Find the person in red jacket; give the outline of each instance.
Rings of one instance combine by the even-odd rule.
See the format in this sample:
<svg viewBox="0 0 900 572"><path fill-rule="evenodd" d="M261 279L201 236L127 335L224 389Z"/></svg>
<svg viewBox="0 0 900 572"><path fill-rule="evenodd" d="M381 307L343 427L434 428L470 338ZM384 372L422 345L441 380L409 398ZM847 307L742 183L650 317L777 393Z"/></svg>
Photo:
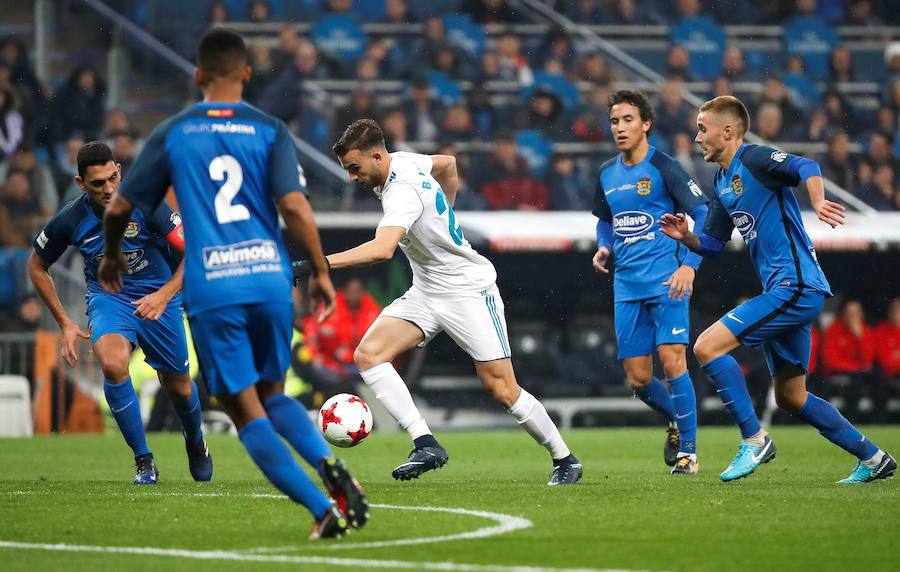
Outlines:
<svg viewBox="0 0 900 572"><path fill-rule="evenodd" d="M549 208L549 191L546 185L530 174L527 162L519 155L516 140L508 134L500 134L495 141L495 150L481 178L480 191L491 210L514 210L543 211Z"/></svg>
<svg viewBox="0 0 900 572"><path fill-rule="evenodd" d="M881 378L874 383L874 405L873 410L876 423L886 421L886 404L891 394L900 394L900 298L894 298L889 305L887 315L887 320L877 326L874 333L875 343L875 361L881 373Z"/></svg>
<svg viewBox="0 0 900 572"><path fill-rule="evenodd" d="M848 417L858 416L859 399L867 384L868 375L873 366L875 353L875 343L872 330L866 325L863 307L858 299L848 298L843 301L838 316L825 331L823 336L821 362L823 373L833 388L844 397L846 410L851 413Z"/></svg>
<svg viewBox="0 0 900 572"><path fill-rule="evenodd" d="M344 379L356 373L353 357L354 350L368 329L380 313L381 307L365 289L362 281L357 278L350 279L344 288L337 293L335 312L320 325L314 316L307 317L304 321L304 337L314 365Z"/></svg>

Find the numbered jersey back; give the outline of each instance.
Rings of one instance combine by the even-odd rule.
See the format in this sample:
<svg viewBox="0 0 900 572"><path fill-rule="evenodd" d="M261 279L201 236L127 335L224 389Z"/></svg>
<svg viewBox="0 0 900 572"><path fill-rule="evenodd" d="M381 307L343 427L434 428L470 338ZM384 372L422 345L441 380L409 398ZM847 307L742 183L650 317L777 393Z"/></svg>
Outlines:
<svg viewBox="0 0 900 572"><path fill-rule="evenodd" d="M201 103L170 119L154 132L122 187L122 194L139 206L172 183L184 219L186 258L185 281L185 303L190 315L220 306L290 300L291 275L288 257L281 241L275 202L290 191L306 192L305 181L296 159L296 152L286 127L282 122L246 104L205 104Z"/></svg>
<svg viewBox="0 0 900 572"><path fill-rule="evenodd" d="M432 162L430 156L396 151L392 155L391 170L386 183L380 194L385 215L378 227L404 227L408 232L399 245L410 261L414 286L428 292L440 294L466 290L484 290L496 281L496 273L492 264L471 247L442 188L431 175Z"/></svg>

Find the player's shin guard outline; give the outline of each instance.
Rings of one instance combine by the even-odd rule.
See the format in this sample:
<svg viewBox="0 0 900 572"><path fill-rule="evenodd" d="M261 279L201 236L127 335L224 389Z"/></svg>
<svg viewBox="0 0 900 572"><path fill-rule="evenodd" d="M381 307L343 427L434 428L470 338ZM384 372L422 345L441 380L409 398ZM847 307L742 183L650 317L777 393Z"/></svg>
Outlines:
<svg viewBox="0 0 900 572"><path fill-rule="evenodd" d="M521 427L541 445L547 449L553 459L562 459L570 455L570 451L566 445L558 429L549 416L544 407L536 398L524 389L520 388L520 395L514 403L507 410L517 421Z"/></svg>
<svg viewBox="0 0 900 572"><path fill-rule="evenodd" d="M696 453L697 415L697 407L695 391L689 372L685 371L682 375L668 380L672 390L672 397L675 413L675 421L680 433L680 453Z"/></svg>
<svg viewBox="0 0 900 572"><path fill-rule="evenodd" d="M651 408L665 416L669 422L675 422L675 407L671 396L666 388L655 376L647 385L640 389L635 389L634 394Z"/></svg>
<svg viewBox="0 0 900 572"><path fill-rule="evenodd" d="M424 419L415 405L408 388L391 363L382 363L366 370L360 371L360 375L365 382L375 393L376 397L403 429L414 439L431 433Z"/></svg>
<svg viewBox="0 0 900 572"><path fill-rule="evenodd" d="M307 412L298 401L284 394L278 394L265 401L264 407L274 428L312 467L317 468L322 459L333 456L331 451Z"/></svg>
<svg viewBox="0 0 900 572"><path fill-rule="evenodd" d="M140 412L138 397L133 387L131 377L120 383L116 384L110 383L107 379L104 383L104 393L111 412L127 444L133 451L135 457L151 453L146 441L146 436Z"/></svg>
<svg viewBox="0 0 900 572"><path fill-rule="evenodd" d="M705 372L709 375L726 410L732 419L740 428L742 438L746 439L758 434L761 430L761 425L755 412L749 395L745 378L739 364L731 355L725 354L707 363L702 365Z"/></svg>
<svg viewBox="0 0 900 572"><path fill-rule="evenodd" d="M831 403L808 392L806 402L802 408L797 412L797 416L816 428L820 434L836 445L863 461L870 459L878 452L878 447L860 433Z"/></svg>

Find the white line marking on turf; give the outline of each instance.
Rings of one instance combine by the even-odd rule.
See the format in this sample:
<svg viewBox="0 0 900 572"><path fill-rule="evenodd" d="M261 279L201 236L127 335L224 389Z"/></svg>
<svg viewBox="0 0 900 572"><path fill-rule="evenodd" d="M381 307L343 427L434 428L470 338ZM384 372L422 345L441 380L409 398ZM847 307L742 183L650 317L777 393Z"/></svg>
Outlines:
<svg viewBox="0 0 900 572"><path fill-rule="evenodd" d="M336 566L445 571L450 572L630 572L619 569L561 568L467 564L448 562L426 562L343 558L319 556L288 556L244 554L226 551L200 551L146 547L126 547L79 545L16 542L0 541L0 548L62 552L76 552L171 557L199 560L217 560L270 563L315 564Z"/></svg>

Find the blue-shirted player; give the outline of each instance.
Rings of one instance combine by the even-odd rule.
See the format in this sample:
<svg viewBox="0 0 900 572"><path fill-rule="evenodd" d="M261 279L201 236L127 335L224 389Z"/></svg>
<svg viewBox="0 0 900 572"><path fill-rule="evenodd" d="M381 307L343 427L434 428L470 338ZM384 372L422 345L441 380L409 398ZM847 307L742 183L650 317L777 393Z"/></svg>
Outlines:
<svg viewBox="0 0 900 572"><path fill-rule="evenodd" d="M125 227L122 248L129 271L118 294L106 293L97 282L97 269L103 254L102 215L121 182L121 169L108 146L98 141L81 146L78 153L76 182L85 193L67 204L51 219L34 240L34 251L29 261L29 272L35 287L55 318L62 332L62 357L72 366L77 359L78 339L90 339L105 378L104 392L111 411L127 443L134 452L136 471L134 484L156 484L159 472L146 439L137 396L131 382L128 367L132 349L139 344L144 352L146 362L158 372L159 378L182 422L191 473L196 481L209 481L212 475L212 463L201 430L201 410L196 387L189 375L188 351L182 316L181 290L183 265L177 262L183 248L181 217L164 203L152 210L133 212ZM48 270L70 245L77 247L83 256L87 291L86 299L90 334L86 333L65 313Z"/></svg>
<svg viewBox="0 0 900 572"><path fill-rule="evenodd" d="M741 368L729 353L742 344L763 349L773 379L777 404L816 428L822 435L860 460L855 469L842 483L864 483L893 476L897 462L860 433L833 405L806 390L806 377L810 354L811 327L822 310L825 298L833 294L818 263L811 240L805 230L793 189L804 181L817 217L833 227L844 223L843 206L824 199L824 185L818 163L765 146L743 144L750 117L742 101L732 96L720 96L705 103L699 110L697 139L706 160L721 165L715 179L715 192L704 228L695 234L689 230L682 215L667 214L659 221L663 232L704 256L720 253L736 228L747 244L752 261L763 287L763 293L736 307L702 333L694 347L695 355L711 378L730 416L740 428L742 439L737 455L721 475L723 482L744 477L775 457L775 446L755 414Z"/></svg>
<svg viewBox="0 0 900 572"><path fill-rule="evenodd" d="M662 214L676 211L688 213L701 225L707 214L706 199L698 186L675 160L649 144L648 136L653 127L654 112L645 94L624 89L613 94L609 100L611 130L620 154L601 165L593 212L597 218L597 251L592 261L597 272L607 273L606 263L611 251L615 253L616 269L614 280L615 324L618 349L629 383L638 397L652 408L665 415L669 422L664 458L674 474L695 474L699 469L696 447L697 414L694 387L686 366L686 346L689 341L689 302L695 273L703 259L657 231L656 221ZM653 374L653 350L658 353L673 394Z"/></svg>
<svg viewBox="0 0 900 572"><path fill-rule="evenodd" d="M292 274L286 250L281 240L278 217L280 212L290 233L306 250L316 273L309 283L313 303L326 303L325 316L334 310L334 292L306 193L305 181L288 128L282 122L241 101L243 86L250 78L246 47L240 35L228 29L213 29L199 40L195 78L204 95L204 100L156 127L136 161L131 175L109 207L105 216L106 257L99 270L102 287L115 292L121 288L121 275L127 271L126 261L118 254L120 238L133 207L152 209L161 202L167 186L172 183L185 221L186 256L184 286L185 303L203 376L211 393L216 395L237 427L243 446L268 479L291 499L306 506L316 518L311 539L340 536L349 526L362 527L368 516L367 497L340 460L336 460L302 405L283 394L285 372L289 368L292 331ZM279 435L285 438L319 472L338 505L333 504L304 473Z"/></svg>

